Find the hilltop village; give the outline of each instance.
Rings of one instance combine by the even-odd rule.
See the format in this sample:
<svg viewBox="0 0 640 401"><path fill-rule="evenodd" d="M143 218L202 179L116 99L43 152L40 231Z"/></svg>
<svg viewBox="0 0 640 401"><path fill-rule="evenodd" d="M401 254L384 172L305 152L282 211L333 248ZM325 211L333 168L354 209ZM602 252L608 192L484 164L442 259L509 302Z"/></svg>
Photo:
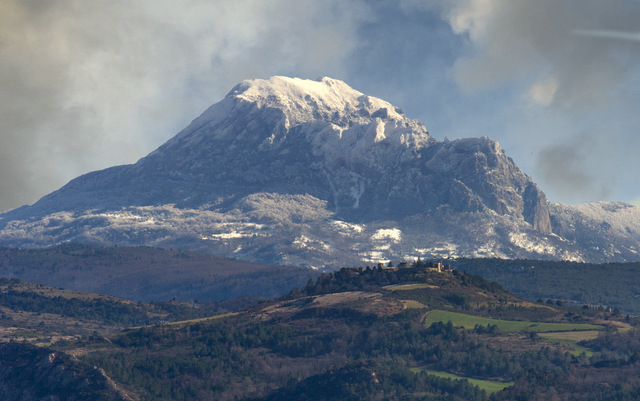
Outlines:
<svg viewBox="0 0 640 401"><path fill-rule="evenodd" d="M414 262L412 264L405 261L400 262L396 267L391 261L386 264L382 263L378 263L376 267L383 269L387 269L394 270L411 268L412 269L426 269L426 271L436 272L440 273L447 272L451 272L452 270L451 266L447 264L443 264L441 261L435 262L431 261L427 262L422 261L420 257Z"/></svg>
<svg viewBox="0 0 640 401"><path fill-rule="evenodd" d="M343 268L334 272L321 274L316 281L310 278L305 288L299 290L295 290L290 294L298 297L300 291L308 295L314 295L345 291L362 291L377 290L381 287L385 287L409 283L425 283L435 287L459 287L471 284L492 291L505 292L499 284L490 282L479 276L471 275L461 272L442 262L424 261L418 259L412 263L402 261L395 265L391 262L377 264L373 266Z"/></svg>

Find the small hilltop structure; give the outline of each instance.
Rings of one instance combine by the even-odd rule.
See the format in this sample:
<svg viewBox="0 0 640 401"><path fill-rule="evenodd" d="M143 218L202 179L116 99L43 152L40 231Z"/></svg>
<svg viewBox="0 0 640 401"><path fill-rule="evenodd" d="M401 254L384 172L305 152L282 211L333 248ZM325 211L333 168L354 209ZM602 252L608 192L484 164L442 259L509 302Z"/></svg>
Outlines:
<svg viewBox="0 0 640 401"><path fill-rule="evenodd" d="M378 267L381 268L396 270L416 268L439 273L450 272L453 270L449 264L445 264L441 261L431 261L427 262L423 261L419 256L414 262L410 263L406 261L401 261L395 267L391 261L386 264L382 263L378 263Z"/></svg>

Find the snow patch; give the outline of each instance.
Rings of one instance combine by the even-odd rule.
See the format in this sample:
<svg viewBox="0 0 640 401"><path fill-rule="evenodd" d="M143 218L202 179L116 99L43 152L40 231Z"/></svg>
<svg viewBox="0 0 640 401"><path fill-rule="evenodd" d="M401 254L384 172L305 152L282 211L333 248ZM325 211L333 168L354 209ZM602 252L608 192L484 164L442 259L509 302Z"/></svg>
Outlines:
<svg viewBox="0 0 640 401"><path fill-rule="evenodd" d="M396 228L391 229L379 229L371 236L371 240L377 241L382 240L390 240L395 243L399 243L402 238L402 231Z"/></svg>
<svg viewBox="0 0 640 401"><path fill-rule="evenodd" d="M611 229L619 233L633 233L640 236L640 206L636 206L622 202L595 202L593 203L569 206L566 207L583 215L583 216L596 222L603 222L609 225Z"/></svg>
<svg viewBox="0 0 640 401"><path fill-rule="evenodd" d="M361 233L365 230L365 225L349 223L344 221L338 220L334 220L329 223L336 229L337 229L340 234L345 235L349 235L353 233Z"/></svg>
<svg viewBox="0 0 640 401"><path fill-rule="evenodd" d="M249 236L249 234L235 231L231 231L231 232L215 234L211 234L210 236L201 236L200 238L203 240L227 239L241 238Z"/></svg>
<svg viewBox="0 0 640 401"><path fill-rule="evenodd" d="M314 113L330 115L329 111L342 110L351 114L359 109L366 109L369 115L380 109L386 109L388 117L398 119L405 118L389 103L377 98L366 96L341 81L325 77L316 81L278 76L274 76L267 80L258 79L245 81L232 90L229 95L237 98L256 103L261 107L276 107L284 110L287 117L293 124L312 120Z"/></svg>
<svg viewBox="0 0 640 401"><path fill-rule="evenodd" d="M375 129L376 134L374 139L374 143L382 142L385 138L386 140L385 131L385 127L384 123L380 121L381 122L377 122Z"/></svg>
<svg viewBox="0 0 640 401"><path fill-rule="evenodd" d="M510 242L516 246L524 249L529 252L534 252L539 254L554 255L556 254L556 248L552 245L546 241L541 239L532 239L525 233L519 232L514 233L510 233L509 238Z"/></svg>
<svg viewBox="0 0 640 401"><path fill-rule="evenodd" d="M298 249L306 249L328 251L331 249L330 246L323 242L318 240L314 240L304 235L297 236L293 241L292 245Z"/></svg>
<svg viewBox="0 0 640 401"><path fill-rule="evenodd" d="M385 263L389 261L390 259L386 257L384 253L381 251L371 251L366 253L360 254L361 258L362 258L363 262L378 263Z"/></svg>
<svg viewBox="0 0 640 401"><path fill-rule="evenodd" d="M458 245L451 243L445 243L441 244L435 245L429 248L414 248L412 254L408 254L404 255L404 260L415 260L419 257L424 257L424 255L430 255L435 258L440 258L445 259L458 257L460 253Z"/></svg>
<svg viewBox="0 0 640 401"><path fill-rule="evenodd" d="M359 207L359 203L362 196L365 190L365 186L363 180L357 180L356 184L355 185L351 187L351 195L354 199L354 203L353 208L355 209Z"/></svg>

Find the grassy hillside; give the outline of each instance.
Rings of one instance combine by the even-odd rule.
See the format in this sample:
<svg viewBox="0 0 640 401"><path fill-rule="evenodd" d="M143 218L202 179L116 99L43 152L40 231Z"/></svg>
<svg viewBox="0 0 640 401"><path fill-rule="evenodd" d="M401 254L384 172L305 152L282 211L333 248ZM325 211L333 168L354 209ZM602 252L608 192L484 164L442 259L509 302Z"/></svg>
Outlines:
<svg viewBox="0 0 640 401"><path fill-rule="evenodd" d="M0 277L13 278L46 284L55 287L107 294L135 301L196 300L205 302L231 299L244 296L275 297L302 286L311 278L315 279L320 273L305 268L261 265L200 253L142 247L101 247L72 244L63 244L55 247L44 249L26 249L0 248ZM640 314L640 263L597 264L525 260L479 259L460 259L448 262L455 268L494 281L516 295L535 301L540 299L556 301L582 306L618 309L624 314Z"/></svg>
<svg viewBox="0 0 640 401"><path fill-rule="evenodd" d="M427 373L438 377L461 381L467 381L471 384L490 394L496 393L514 385L516 383L510 382L504 382L487 380L483 380L468 378L445 372L442 372L418 368L413 369L413 371L417 372L421 372L423 371Z"/></svg>
<svg viewBox="0 0 640 401"><path fill-rule="evenodd" d="M459 326L468 329L473 329L477 326L483 326L487 327L494 326L499 330L507 332L525 331L537 333L562 332L565 331L584 331L603 330L604 326L600 325L588 324L546 322L518 321L496 319L448 311L438 310L433 310L428 313L425 324L429 326L437 322L452 322L455 326Z"/></svg>

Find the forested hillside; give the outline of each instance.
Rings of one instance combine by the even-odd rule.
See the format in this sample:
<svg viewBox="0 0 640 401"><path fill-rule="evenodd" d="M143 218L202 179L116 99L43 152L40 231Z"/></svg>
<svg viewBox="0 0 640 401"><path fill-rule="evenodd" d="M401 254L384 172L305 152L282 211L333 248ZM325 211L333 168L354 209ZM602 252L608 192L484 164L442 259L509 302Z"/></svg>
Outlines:
<svg viewBox="0 0 640 401"><path fill-rule="evenodd" d="M57 337L31 329L29 341L44 344L52 351L76 356L81 364L98 367L118 388L136 400L330 400L413 399L458 400L511 400L568 399L635 399L639 388L640 363L634 353L640 343L636 317L625 318L606 311L576 308L525 301L481 277L441 268L429 262L398 268L375 267L351 268L325 274L286 295L239 312L222 313L209 309L209 317L194 305L177 304L200 313L201 318L179 321L162 306L133 303L132 310L118 306L116 299L77 299L67 306L67 301L53 296L50 288L32 288L22 293L34 292L51 301L40 304L52 315L68 318L64 329L77 334ZM31 296L18 296L20 287L29 284L5 281L3 313L15 321L30 308ZM141 313L163 322L122 331L112 330L114 321L126 322ZM81 305L111 313L84 316ZM12 360L2 359L5 368L14 366Z"/></svg>
<svg viewBox="0 0 640 401"><path fill-rule="evenodd" d="M457 269L482 276L489 280L497 282L516 295L533 300L543 299L596 308L607 308L618 309L623 313L640 314L640 263L614 263L600 264L531 260L479 259L459 259L451 262Z"/></svg>

